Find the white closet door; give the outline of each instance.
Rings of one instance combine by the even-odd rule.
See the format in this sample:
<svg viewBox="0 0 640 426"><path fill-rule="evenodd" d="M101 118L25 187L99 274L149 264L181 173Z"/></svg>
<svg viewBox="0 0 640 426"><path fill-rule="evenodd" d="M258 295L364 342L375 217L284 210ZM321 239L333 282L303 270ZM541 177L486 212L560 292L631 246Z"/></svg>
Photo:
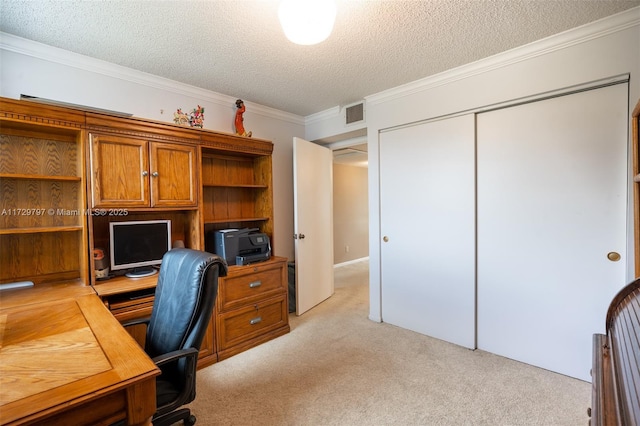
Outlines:
<svg viewBox="0 0 640 426"><path fill-rule="evenodd" d="M381 241L382 321L470 348L475 347L475 274L474 169L474 116L468 115L440 121L430 122L380 133L380 169L381 233L387 241Z"/></svg>
<svg viewBox="0 0 640 426"><path fill-rule="evenodd" d="M570 376L590 381L592 333L603 332L607 306L616 292L625 284L627 183L627 84L607 87L480 114L477 118L478 276L478 348ZM622 260L614 263L606 257L609 252L621 253Z"/></svg>

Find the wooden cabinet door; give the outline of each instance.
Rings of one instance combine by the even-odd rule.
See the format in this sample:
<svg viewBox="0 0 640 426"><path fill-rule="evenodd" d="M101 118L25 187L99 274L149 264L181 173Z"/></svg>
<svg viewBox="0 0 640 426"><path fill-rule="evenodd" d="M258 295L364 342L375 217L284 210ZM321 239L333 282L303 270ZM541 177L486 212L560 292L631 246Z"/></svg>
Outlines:
<svg viewBox="0 0 640 426"><path fill-rule="evenodd" d="M149 185L148 142L143 140L107 135L100 135L92 134L90 138L91 164L92 208L105 207L146 207L150 205L149 196Z"/></svg>
<svg viewBox="0 0 640 426"><path fill-rule="evenodd" d="M195 168L197 151L195 146L150 142L151 207L197 206L196 192L196 173Z"/></svg>

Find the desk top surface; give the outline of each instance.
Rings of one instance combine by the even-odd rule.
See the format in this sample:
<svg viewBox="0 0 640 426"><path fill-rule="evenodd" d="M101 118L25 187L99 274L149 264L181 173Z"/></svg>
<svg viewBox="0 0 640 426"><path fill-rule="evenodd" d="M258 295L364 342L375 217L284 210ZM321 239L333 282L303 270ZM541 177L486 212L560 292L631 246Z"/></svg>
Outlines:
<svg viewBox="0 0 640 426"><path fill-rule="evenodd" d="M97 295L78 290L67 289L59 293L60 298L51 298L52 292L43 292L39 295L14 295L0 300L0 423L4 424L21 419L36 420L60 409L70 407L121 389L138 380L144 380L159 374L157 367L106 308ZM19 299L26 303L18 304Z"/></svg>
<svg viewBox="0 0 640 426"><path fill-rule="evenodd" d="M20 288L0 291L0 309L5 309L13 307L22 306L67 298L73 298L85 295L96 294L93 288L78 281L71 281L52 284L40 284L36 286L28 288Z"/></svg>

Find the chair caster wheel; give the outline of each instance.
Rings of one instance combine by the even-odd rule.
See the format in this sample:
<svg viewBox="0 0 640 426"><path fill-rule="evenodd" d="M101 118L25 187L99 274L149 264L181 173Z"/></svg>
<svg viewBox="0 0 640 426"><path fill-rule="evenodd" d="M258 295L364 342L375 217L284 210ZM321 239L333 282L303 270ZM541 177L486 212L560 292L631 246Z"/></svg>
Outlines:
<svg viewBox="0 0 640 426"><path fill-rule="evenodd" d="M183 423L184 423L185 426L192 426L194 425L196 421L196 417L194 415L190 415L187 419L185 419Z"/></svg>

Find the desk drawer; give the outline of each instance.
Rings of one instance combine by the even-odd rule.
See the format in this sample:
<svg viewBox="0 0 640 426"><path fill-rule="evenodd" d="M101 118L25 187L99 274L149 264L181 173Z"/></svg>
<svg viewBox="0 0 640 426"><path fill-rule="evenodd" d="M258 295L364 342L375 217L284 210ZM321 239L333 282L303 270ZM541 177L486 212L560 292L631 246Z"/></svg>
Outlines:
<svg viewBox="0 0 640 426"><path fill-rule="evenodd" d="M110 303L108 307L113 315L121 322L142 318L149 317L153 308L154 296L150 296L148 297L121 303Z"/></svg>
<svg viewBox="0 0 640 426"><path fill-rule="evenodd" d="M282 296L274 298L230 312L219 314L217 319L218 323L216 329L218 350L221 351L263 335L282 327L288 325L288 306L286 296Z"/></svg>
<svg viewBox="0 0 640 426"><path fill-rule="evenodd" d="M247 304L251 304L269 297L277 295L286 291L284 284L284 270L281 263L259 266L252 266L248 268L244 268L241 272L230 271L228 276L220 280L220 284L218 294L218 307L220 312L224 312Z"/></svg>

